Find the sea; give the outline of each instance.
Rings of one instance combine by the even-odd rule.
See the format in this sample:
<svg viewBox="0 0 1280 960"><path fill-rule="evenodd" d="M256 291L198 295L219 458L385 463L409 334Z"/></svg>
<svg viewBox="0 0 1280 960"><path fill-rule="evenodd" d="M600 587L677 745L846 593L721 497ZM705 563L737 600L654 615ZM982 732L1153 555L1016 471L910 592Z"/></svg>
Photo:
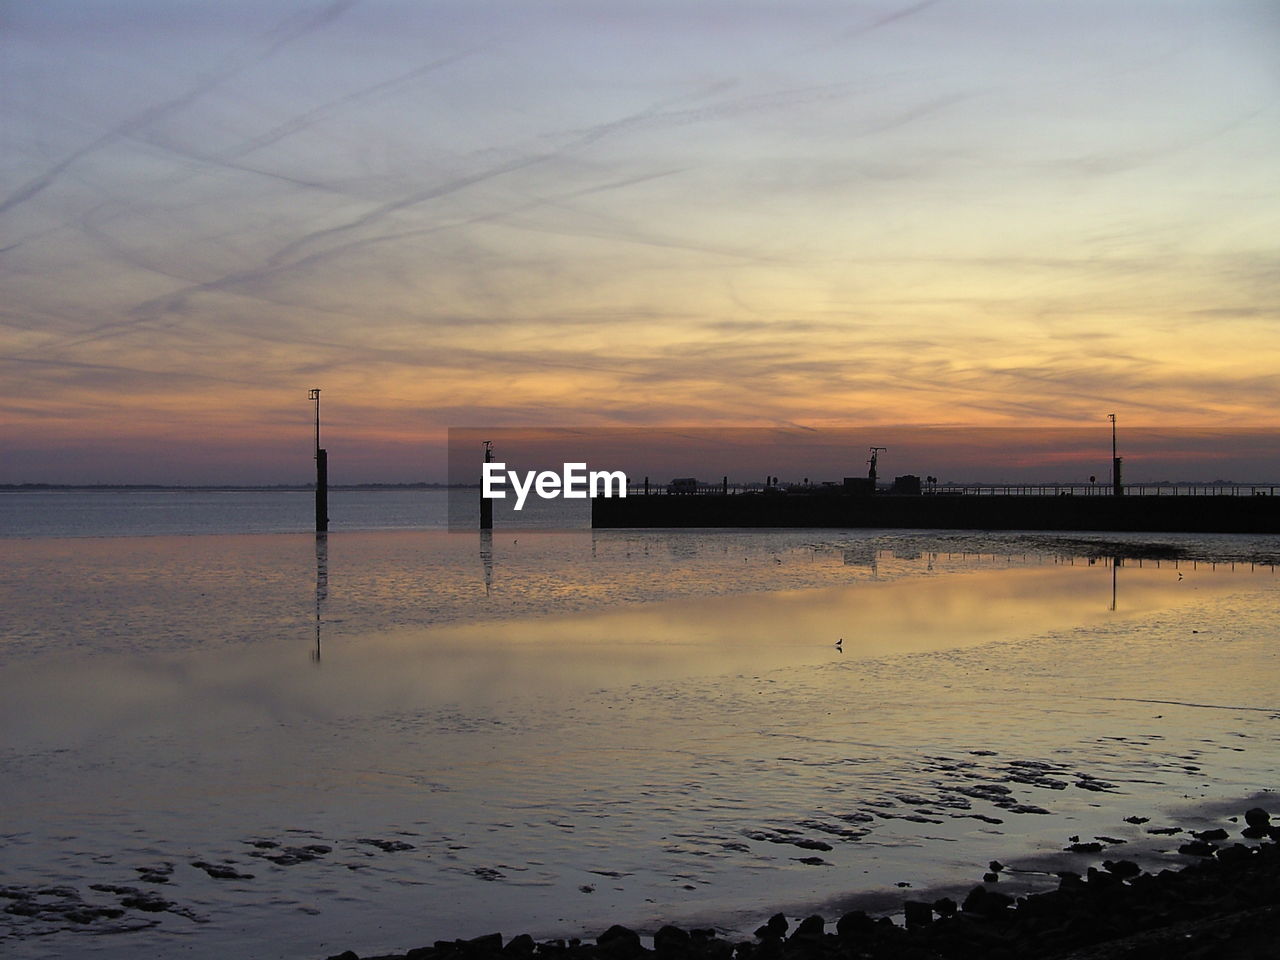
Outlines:
<svg viewBox="0 0 1280 960"><path fill-rule="evenodd" d="M17 958L279 958L319 960L349 949L366 956L492 933L591 939L618 922L649 936L667 922L746 939L772 913L835 919L851 908L893 914L906 899L961 898L999 860L998 888L1013 893L1056 887L1059 873L1124 858L1151 868L1183 864L1186 834L1261 805L1280 815L1280 537L868 530L598 530L581 503L518 515L500 508L491 533L474 529L475 491L386 488L330 491L330 532L316 535L311 493L293 490L0 490L0 955Z"/></svg>

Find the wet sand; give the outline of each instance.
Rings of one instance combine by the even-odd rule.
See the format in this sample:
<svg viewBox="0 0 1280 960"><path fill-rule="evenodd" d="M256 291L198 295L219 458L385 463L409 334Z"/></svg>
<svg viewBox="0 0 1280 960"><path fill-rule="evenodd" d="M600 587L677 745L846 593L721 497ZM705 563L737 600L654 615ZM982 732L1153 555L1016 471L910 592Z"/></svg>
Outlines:
<svg viewBox="0 0 1280 960"><path fill-rule="evenodd" d="M4 645L1 887L50 899L48 910L0 912L0 938L13 957L324 956L349 948L388 953L440 938L524 930L538 940L595 936L617 922L651 933L668 923L748 941L764 917L897 910L908 896L963 899L978 863L1008 862L998 889L1028 894L1056 886L1064 856L1081 874L1100 858L1063 852L1073 835L1157 872L1184 859L1154 825L1206 829L1204 802L1245 798L1276 786L1276 627L1280 597L1273 569L1245 559L1201 562L1150 544L1117 566L1114 542L1064 545L1020 539L993 553L989 541L918 539L752 535L531 536L484 542L473 536L332 536L323 555L310 537L216 537L23 543L0 585L16 628Z"/></svg>
<svg viewBox="0 0 1280 960"><path fill-rule="evenodd" d="M1028 957L1062 960L1119 960L1123 958L1205 958L1209 960L1265 960L1275 955L1276 923L1280 916L1280 829L1262 807L1252 807L1220 826L1198 831L1183 827L1151 828L1153 834L1178 837L1180 853L1191 862L1180 868L1148 872L1132 859L1106 859L1079 872L1059 863L1057 889L1019 896L1002 882L1019 869L993 860L979 883L956 896L912 897L898 911L876 915L860 910L847 911L831 922L819 914L791 918L775 913L746 940L723 939L715 930L664 925L646 936L618 924L593 939L536 941L527 934L505 939L497 933L466 940L443 940L399 954L363 955L347 950L327 960L492 960L525 957L607 960L653 957L663 960L859 957L868 960L1021 960ZM1106 846L1074 842L1067 852L1079 853L1082 846Z"/></svg>

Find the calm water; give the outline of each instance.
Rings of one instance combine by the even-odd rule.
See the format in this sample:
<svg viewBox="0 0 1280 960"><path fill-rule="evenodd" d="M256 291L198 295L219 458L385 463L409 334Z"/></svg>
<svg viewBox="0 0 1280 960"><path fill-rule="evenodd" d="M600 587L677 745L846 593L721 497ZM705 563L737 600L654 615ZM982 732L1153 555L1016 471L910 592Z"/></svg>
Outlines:
<svg viewBox="0 0 1280 960"><path fill-rule="evenodd" d="M261 490L239 491L186 489L154 490L0 490L0 538L81 537L277 533L300 533L314 530L314 493L302 490ZM446 529L451 522L465 530L477 526L479 490L394 489L336 489L329 492L330 531L430 529ZM579 501L543 501L532 497L518 513L509 502L495 501L495 520L502 528L581 529L590 527L590 505Z"/></svg>
<svg viewBox="0 0 1280 960"><path fill-rule="evenodd" d="M51 495L6 503L0 568L1 886L36 914L0 913L0 950L10 957L323 957L350 947L367 954L489 932L593 936L615 921L651 931L668 919L744 934L775 910L828 913L975 882L993 857L1012 865L1009 886L1045 884L1069 835L1110 837L1108 851L1154 863L1176 860L1178 840L1145 833L1153 825L1193 825L1209 806L1277 789L1280 590L1271 564L1276 538L981 536L941 532L496 530L491 536L443 531L444 505L424 491L352 492L327 539L292 531L310 519L306 494ZM125 911L79 923L58 910L81 904ZM129 886L163 900L163 911L121 906ZM278 506L293 496L304 513L284 523Z"/></svg>

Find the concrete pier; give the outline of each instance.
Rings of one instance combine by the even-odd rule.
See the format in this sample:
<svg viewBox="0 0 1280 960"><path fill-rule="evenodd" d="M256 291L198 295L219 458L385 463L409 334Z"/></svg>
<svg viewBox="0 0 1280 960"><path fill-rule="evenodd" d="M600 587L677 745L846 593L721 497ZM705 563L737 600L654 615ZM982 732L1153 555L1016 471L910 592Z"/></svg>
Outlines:
<svg viewBox="0 0 1280 960"><path fill-rule="evenodd" d="M1280 533L1280 496L1034 496L1009 495L997 496L931 494L912 496L877 495L871 496L758 494L593 498L592 526L597 528L782 527L1171 532L1265 534Z"/></svg>

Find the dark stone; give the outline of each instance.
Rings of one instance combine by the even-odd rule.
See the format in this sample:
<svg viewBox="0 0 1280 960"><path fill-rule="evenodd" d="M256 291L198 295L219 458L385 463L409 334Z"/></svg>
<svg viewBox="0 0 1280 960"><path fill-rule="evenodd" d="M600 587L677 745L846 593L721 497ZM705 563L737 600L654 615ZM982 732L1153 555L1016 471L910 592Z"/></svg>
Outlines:
<svg viewBox="0 0 1280 960"><path fill-rule="evenodd" d="M1228 839L1229 835L1227 831L1220 828L1213 829L1199 832L1192 831L1192 835L1195 839L1208 842L1220 842Z"/></svg>
<svg viewBox="0 0 1280 960"><path fill-rule="evenodd" d="M857 910L845 914L838 920L836 929L837 935L841 940L857 941L868 937L875 928L875 920L863 911Z"/></svg>
<svg viewBox="0 0 1280 960"><path fill-rule="evenodd" d="M999 874L992 872L988 872L983 875L982 879L984 883L996 883L999 879Z"/></svg>
<svg viewBox="0 0 1280 960"><path fill-rule="evenodd" d="M988 891L984 886L978 885L973 888L966 897L961 908L966 912L985 917L994 917L1004 914L1013 903L1013 898L1002 893Z"/></svg>
<svg viewBox="0 0 1280 960"><path fill-rule="evenodd" d="M825 929L825 921L821 916L811 915L800 922L790 940L816 940L821 938Z"/></svg>
<svg viewBox="0 0 1280 960"><path fill-rule="evenodd" d="M1121 882L1119 877L1109 872L1100 871L1094 867L1090 866L1087 871L1086 876L1086 881L1092 889L1103 888L1107 888L1118 885Z"/></svg>
<svg viewBox="0 0 1280 960"><path fill-rule="evenodd" d="M1229 847L1222 848L1216 851L1215 856L1220 862L1231 865L1240 865L1245 863L1253 857L1253 849L1237 843Z"/></svg>
<svg viewBox="0 0 1280 960"><path fill-rule="evenodd" d="M610 957L619 958L627 958L636 956L644 952L639 935L634 931L622 925L613 925L597 937L597 944L603 953Z"/></svg>
<svg viewBox="0 0 1280 960"><path fill-rule="evenodd" d="M140 892L124 897L121 901L122 906L149 912L162 912L170 909L174 904L150 892Z"/></svg>
<svg viewBox="0 0 1280 960"><path fill-rule="evenodd" d="M782 913L776 913L766 923L755 931L755 935L761 939L779 939L785 936L790 924Z"/></svg>
<svg viewBox="0 0 1280 960"><path fill-rule="evenodd" d="M528 934L520 934L507 943L502 952L509 957L529 957L535 952L536 944L532 937Z"/></svg>
<svg viewBox="0 0 1280 960"><path fill-rule="evenodd" d="M933 904L919 901L904 901L904 919L906 927L910 929L927 925L933 922Z"/></svg>
<svg viewBox="0 0 1280 960"><path fill-rule="evenodd" d="M1202 857L1211 857L1216 849L1216 845L1202 840L1195 840L1181 845L1177 851L1181 854Z"/></svg>
<svg viewBox="0 0 1280 960"><path fill-rule="evenodd" d="M191 865L205 871L213 879L254 879L252 874L241 873L233 867L219 864L213 864L203 861L194 861Z"/></svg>
<svg viewBox="0 0 1280 960"><path fill-rule="evenodd" d="M1083 853L1100 853L1103 848L1103 844L1096 842L1074 842L1064 849L1068 852Z"/></svg>
<svg viewBox="0 0 1280 960"><path fill-rule="evenodd" d="M357 842L373 846L386 852L397 852L411 850L415 849L414 845L403 841L395 840L386 840L374 838L359 838ZM329 848L323 848L323 852L329 852Z"/></svg>
<svg viewBox="0 0 1280 960"><path fill-rule="evenodd" d="M347 950L340 954L331 956L326 960L359 960L358 955L351 950Z"/></svg>
<svg viewBox="0 0 1280 960"><path fill-rule="evenodd" d="M933 910L941 917L953 917L959 908L955 901L950 898L940 898L932 904Z"/></svg>
<svg viewBox="0 0 1280 960"><path fill-rule="evenodd" d="M1267 811L1259 807L1255 807L1245 812L1244 817L1246 824L1250 827L1258 828L1265 827L1270 823L1270 816Z"/></svg>
<svg viewBox="0 0 1280 960"><path fill-rule="evenodd" d="M1113 875L1121 879L1125 879L1137 876L1141 873L1141 869L1137 863L1129 860L1123 860L1115 861L1107 860L1103 862L1103 867Z"/></svg>
<svg viewBox="0 0 1280 960"><path fill-rule="evenodd" d="M994 860L989 863L989 870L998 873L1004 869L1004 865L997 860Z"/></svg>
<svg viewBox="0 0 1280 960"><path fill-rule="evenodd" d="M501 933L492 933L461 942L466 954L470 956L481 957L486 957L501 953L503 946L503 939Z"/></svg>
<svg viewBox="0 0 1280 960"><path fill-rule="evenodd" d="M654 950L660 954L679 954L687 951L690 945L690 935L682 929L673 925L664 925L654 935Z"/></svg>
<svg viewBox="0 0 1280 960"><path fill-rule="evenodd" d="M789 841L795 846L804 849L823 851L829 851L833 850L832 845L823 841L804 838Z"/></svg>

